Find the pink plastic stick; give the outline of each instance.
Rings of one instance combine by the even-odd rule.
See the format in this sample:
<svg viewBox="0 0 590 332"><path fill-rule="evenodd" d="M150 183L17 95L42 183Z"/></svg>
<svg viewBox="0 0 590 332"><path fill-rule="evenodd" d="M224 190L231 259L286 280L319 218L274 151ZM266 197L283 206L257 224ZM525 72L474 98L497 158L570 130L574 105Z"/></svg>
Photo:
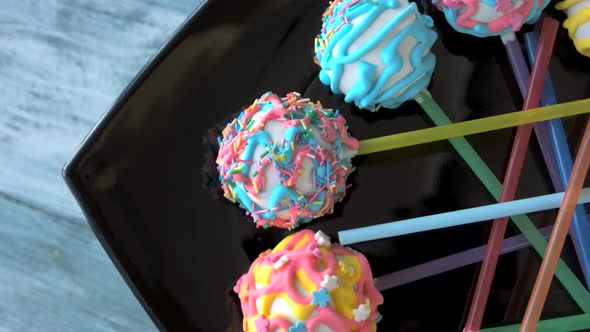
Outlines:
<svg viewBox="0 0 590 332"><path fill-rule="evenodd" d="M494 220L488 241L487 247L470 308L466 325L464 330L468 332L479 331L490 290L508 222L508 217ZM543 22L539 43L534 62L524 103L523 109L538 107L543 85L550 60L555 38L559 23L553 19L545 18ZM512 148L500 196L500 202L510 201L514 199L528 146L533 125L524 125L518 127Z"/></svg>
<svg viewBox="0 0 590 332"><path fill-rule="evenodd" d="M558 261L563 247L574 212L576 207L576 203L581 192L588 169L590 165L590 119L589 117L585 130L565 193L561 207L556 218L555 225L548 244L524 317L522 322L520 331L525 332L534 332L537 327L555 270Z"/></svg>

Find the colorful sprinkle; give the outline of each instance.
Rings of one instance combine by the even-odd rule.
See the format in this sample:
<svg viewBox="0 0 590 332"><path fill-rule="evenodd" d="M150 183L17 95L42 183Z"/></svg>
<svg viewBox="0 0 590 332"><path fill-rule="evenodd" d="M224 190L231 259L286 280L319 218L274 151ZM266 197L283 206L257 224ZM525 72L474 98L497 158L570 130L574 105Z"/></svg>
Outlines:
<svg viewBox="0 0 590 332"><path fill-rule="evenodd" d="M330 237L328 236L320 230L319 230L315 233L314 237L320 246L328 247L329 248L331 246Z"/></svg>
<svg viewBox="0 0 590 332"><path fill-rule="evenodd" d="M276 270L278 270L284 266L289 260L289 258L287 255L283 255L273 264L273 268Z"/></svg>
<svg viewBox="0 0 590 332"><path fill-rule="evenodd" d="M297 322L296 324L290 327L289 328L289 332L308 332L308 330L302 322Z"/></svg>
<svg viewBox="0 0 590 332"><path fill-rule="evenodd" d="M368 306L364 304L360 304L357 309L353 309L354 320L357 322L366 321L369 317L371 312L369 307Z"/></svg>
<svg viewBox="0 0 590 332"><path fill-rule="evenodd" d="M269 323L263 316L264 315L260 315L258 319L255 322L256 332L266 332L270 331L268 329L270 324Z"/></svg>
<svg viewBox="0 0 590 332"><path fill-rule="evenodd" d="M272 226L290 229L331 212L335 203L343 200L347 186L345 181L351 172L351 158L357 153L359 142L348 133L345 119L341 116L333 117L325 115L326 111L319 102L313 103L296 93L291 93L282 99L271 93L266 93L245 110L225 128L221 137L217 163L224 196L243 207L253 218L258 227ZM300 177L310 173L305 171L305 167L313 167L310 174L317 174L318 169L324 170L322 182L319 182L316 175L310 177L311 190L303 191L298 185ZM278 186L266 188L268 171L274 168L276 172ZM267 125L272 120L274 125L273 131L283 130L282 136L278 138L275 131L272 137ZM309 134L312 131L319 134L319 138ZM330 183L333 187L327 188L324 183Z"/></svg>
<svg viewBox="0 0 590 332"><path fill-rule="evenodd" d="M313 299L312 300L312 304L315 305L325 308L330 301L331 301L331 297L326 289L327 288L321 288L321 289L317 291L313 291L312 294Z"/></svg>
<svg viewBox="0 0 590 332"><path fill-rule="evenodd" d="M332 291L332 290L337 288L338 286L338 277L334 275L324 275L324 279L321 283L320 281L320 286L324 288L328 291Z"/></svg>

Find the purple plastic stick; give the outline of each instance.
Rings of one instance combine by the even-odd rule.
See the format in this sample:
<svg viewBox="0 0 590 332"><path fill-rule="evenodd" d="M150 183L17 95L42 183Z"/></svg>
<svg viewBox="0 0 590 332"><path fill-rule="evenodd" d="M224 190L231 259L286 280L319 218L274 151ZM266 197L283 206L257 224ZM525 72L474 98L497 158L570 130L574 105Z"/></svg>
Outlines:
<svg viewBox="0 0 590 332"><path fill-rule="evenodd" d="M379 277L375 279L376 286L380 291L389 289L449 271L482 261L484 255L486 244L472 249L431 261L398 271ZM506 254L529 246L530 244L523 235L517 235L504 240L500 254ZM554 226L550 225L540 229L541 234L546 238L548 238Z"/></svg>

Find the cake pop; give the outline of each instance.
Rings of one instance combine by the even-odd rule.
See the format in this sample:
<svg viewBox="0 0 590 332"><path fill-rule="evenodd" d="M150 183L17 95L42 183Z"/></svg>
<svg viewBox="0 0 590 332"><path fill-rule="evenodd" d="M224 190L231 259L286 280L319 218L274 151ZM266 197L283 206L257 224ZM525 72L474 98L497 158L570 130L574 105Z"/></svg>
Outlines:
<svg viewBox="0 0 590 332"><path fill-rule="evenodd" d="M376 308L383 303L383 297L375 287L370 266L364 255L349 248L330 242L330 238L321 231L302 230L283 239L274 249L263 252L251 265L249 271L237 281L234 290L239 296L244 317L243 322L243 330L247 332L341 332L348 331L367 332L376 331L378 322L381 318Z"/></svg>
<svg viewBox="0 0 590 332"><path fill-rule="evenodd" d="M323 15L323 25L315 43L316 62L321 66L320 80L331 88L334 93L345 94L345 102L353 102L357 107L375 111L381 106L394 109L404 102L413 98L428 86L435 64L435 56L429 51L436 39L436 33L429 28L432 24L431 17L419 14L415 4L404 0L371 1L349 0L337 0L332 2Z"/></svg>
<svg viewBox="0 0 590 332"><path fill-rule="evenodd" d="M225 197L240 204L253 218L257 226L267 227L272 226L290 229L324 215L332 212L335 203L341 201L345 195L347 177L354 169L351 164L351 159L358 150L359 142L348 134L345 118L337 110L325 109L319 102L313 103L294 92L283 98L269 92L263 95L244 111L225 128L219 142L220 146L217 161L220 180Z"/></svg>
<svg viewBox="0 0 590 332"><path fill-rule="evenodd" d="M578 52L590 58L590 1L586 0L565 0L557 4L555 8L565 11L568 17L564 22L563 25L568 31L569 36L572 40Z"/></svg>
<svg viewBox="0 0 590 332"><path fill-rule="evenodd" d="M442 11L450 25L456 30L460 32L470 34L479 37L484 37L506 35L510 35L515 31L519 31L524 23L532 23L537 20L544 9L548 4L549 0L450 0L432 0L433 4Z"/></svg>

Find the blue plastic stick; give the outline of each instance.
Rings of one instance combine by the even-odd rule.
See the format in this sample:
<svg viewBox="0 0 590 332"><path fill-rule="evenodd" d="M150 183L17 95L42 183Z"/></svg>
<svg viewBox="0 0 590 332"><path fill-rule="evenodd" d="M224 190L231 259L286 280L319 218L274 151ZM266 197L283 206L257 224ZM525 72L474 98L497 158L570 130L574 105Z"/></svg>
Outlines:
<svg viewBox="0 0 590 332"><path fill-rule="evenodd" d="M561 120L557 119L538 123L544 126L553 147L560 181L554 182L555 190L559 192L564 190L567 184L573 165L572 157L569 148L564 128ZM574 244L587 285L590 286L590 229L585 209L583 205L578 205L575 211L569 232ZM543 93L541 99L541 105L545 106L557 104L556 96L549 73L547 73L543 89ZM537 47L538 36L538 32L529 32L524 35L526 48L529 61L533 61L535 51Z"/></svg>
<svg viewBox="0 0 590 332"><path fill-rule="evenodd" d="M532 213L557 208L559 207L565 193L561 192L552 194L494 204L433 215L414 218L344 231L339 231L339 242L343 245L347 245L355 243L375 240L390 237L450 227L468 224L505 217ZM590 202L590 188L583 189L577 204L581 204Z"/></svg>
<svg viewBox="0 0 590 332"><path fill-rule="evenodd" d="M520 91L523 98L526 97L530 75L529 69L527 66L526 61L519 43L514 35L514 39L506 44L507 55L517 82ZM541 122L533 123L533 126L537 140L541 149L542 155L553 184L560 182L555 158L555 154L546 128L542 126Z"/></svg>

